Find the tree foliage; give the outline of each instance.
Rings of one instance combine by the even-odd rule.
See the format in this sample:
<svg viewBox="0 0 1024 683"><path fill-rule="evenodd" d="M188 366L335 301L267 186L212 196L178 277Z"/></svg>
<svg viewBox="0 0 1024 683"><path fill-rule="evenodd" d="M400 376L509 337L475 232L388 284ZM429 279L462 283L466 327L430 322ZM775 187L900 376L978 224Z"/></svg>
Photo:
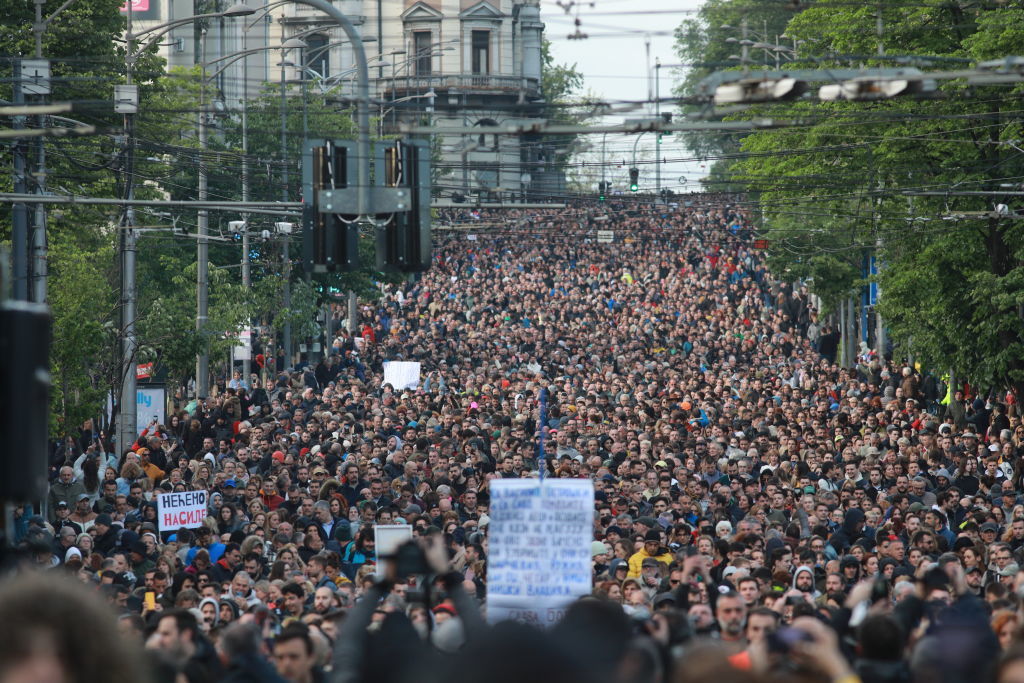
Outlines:
<svg viewBox="0 0 1024 683"><path fill-rule="evenodd" d="M154 47L134 59L133 80L139 87L140 107L131 131L124 130L125 117L113 112L113 87L125 80L125 16L119 11L123 0L76 0L55 18L44 35L43 55L52 60L53 101L90 101L94 107L74 114L75 119L50 118L46 125L71 125L77 121L98 126L96 136L45 139L49 192L99 197L127 197L129 177L135 199L196 199L199 169L207 171L210 200L241 200L242 118L239 112L208 116L207 149L200 150L198 130L200 109L210 110L217 88L204 83L200 68L166 70ZM142 360L152 359L177 382L184 383L193 375L196 353L207 349L214 368L233 343L230 336L251 318L277 326L291 320L297 336L307 333L328 287L350 287L364 293L373 290L372 252L361 271L293 285L292 307L282 306L283 271L279 243L255 238L251 250L253 289L245 292L240 283L239 243L210 242L210 317L205 334L195 331L196 273L195 210L138 207L134 224L148 227L138 238L136 331ZM117 246L124 218L122 206L70 206L48 210L49 292L56 334L51 358L54 378L53 427L57 434L103 412L107 398L119 395L119 350L125 329L119 305L119 270ZM349 110L311 88L309 92L290 86L285 98L286 148L281 154L280 90L270 84L250 102L247 119L252 200L279 200L285 186L292 201L301 197L301 149L303 137L352 138L355 132ZM0 14L0 76L10 83L12 58L33 56L33 3L20 1ZM213 238L228 236L227 222L241 216L211 211L209 225ZM10 205L0 203L0 240L10 241ZM251 214L250 229L257 235L280 217ZM293 240L292 274L300 273L298 240ZM0 163L11 168L10 146L0 147ZM44 17L59 9L63 0L46 0ZM10 173L0 175L0 190L12 190Z"/></svg>
<svg viewBox="0 0 1024 683"><path fill-rule="evenodd" d="M1020 137L1019 90L1009 86L971 86L956 80L943 83L938 97L826 103L810 101L754 107L740 115L800 121L799 125L759 131L741 137L739 160L729 175L759 197L765 228L772 244L771 265L776 271L813 279L815 291L833 303L863 283L862 261L868 252L875 252L883 265L877 279L881 289L879 308L895 342L932 368L949 368L983 386L1024 390L1024 223L993 215L994 204L1016 205L1014 196L998 194L1024 177L1024 156L1015 146ZM1024 10L1004 7L962 5L928 1L912 6L884 6L882 19L884 48L888 53L903 55L922 68L969 64L1024 52ZM814 5L793 17L784 30L793 40L803 40L800 56L824 67L892 66L891 60L877 58L876 6ZM910 197L907 192L948 189L949 195ZM960 196L959 190L990 192L991 196Z"/></svg>
<svg viewBox="0 0 1024 683"><path fill-rule="evenodd" d="M787 39L783 38L788 21L794 16L794 10L777 0L706 0L695 14L682 22L675 32L676 55L682 65L682 77L674 89L675 96L688 100L698 94L700 81L716 71L738 67L739 61L731 57L741 55L745 23L747 40L772 44L787 44ZM709 131L679 133L688 149L698 156L715 158L737 152L739 145L739 134ZM774 67L776 54L783 61L785 52L750 49L749 62L759 68ZM728 173L732 163L731 159L721 158L712 162L712 176ZM699 113L705 105L683 102L679 112L685 116ZM728 180L723 184L716 182L709 186L715 190L728 190Z"/></svg>
<svg viewBox="0 0 1024 683"><path fill-rule="evenodd" d="M589 117L588 104L578 98L584 81L583 75L578 69L576 64L557 64L552 53L550 42L545 39L542 43L541 91L546 101L545 116L549 122L565 124L580 123ZM547 136L555 150L555 164L564 168L565 164L579 149L580 135Z"/></svg>

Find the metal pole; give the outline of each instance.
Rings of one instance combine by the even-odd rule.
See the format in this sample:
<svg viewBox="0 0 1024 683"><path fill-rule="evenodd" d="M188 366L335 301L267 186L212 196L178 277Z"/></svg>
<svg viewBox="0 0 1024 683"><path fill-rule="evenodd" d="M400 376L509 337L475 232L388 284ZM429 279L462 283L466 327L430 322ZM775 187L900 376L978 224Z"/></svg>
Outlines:
<svg viewBox="0 0 1024 683"><path fill-rule="evenodd" d="M243 61L242 131L242 201L248 201L249 193L248 137L247 132L247 89L248 81L247 66L248 56ZM248 296L251 289L250 260L250 244L248 220L248 214L243 212L242 250L241 273L242 283ZM246 322L250 328L249 352L243 360L243 379L248 385L250 381L252 348L252 335L251 318Z"/></svg>
<svg viewBox="0 0 1024 683"><path fill-rule="evenodd" d="M655 165L656 197L661 198L661 160L662 156L661 151L661 132L656 132ZM656 58L655 73L655 111L656 117L660 122L660 71L661 65L660 58Z"/></svg>
<svg viewBox="0 0 1024 683"><path fill-rule="evenodd" d="M208 211L204 207L198 210L197 231L197 306L196 331L203 336L208 320L208 278L209 272L208 253ZM199 143L200 157L198 161L198 201L208 200L208 179L204 154L207 147L207 118L205 108L205 66L201 74L202 81L199 114ZM209 390L209 357L203 342L201 352L197 355L196 374L196 398L206 398ZM205 49L206 39L206 29L201 30L202 47L202 64L206 63Z"/></svg>
<svg viewBox="0 0 1024 683"><path fill-rule="evenodd" d="M637 148L638 143L645 131L638 134L634 142L632 154L632 167L637 168L636 164L636 160Z"/></svg>
<svg viewBox="0 0 1024 683"><path fill-rule="evenodd" d="M358 310L356 294L354 290L349 290L348 295L348 320L349 334L354 335L358 330Z"/></svg>
<svg viewBox="0 0 1024 683"><path fill-rule="evenodd" d="M546 464L545 441L548 429L547 424L547 389L542 389L540 393L540 417L539 440L538 467L540 483L543 483L546 473Z"/></svg>
<svg viewBox="0 0 1024 683"><path fill-rule="evenodd" d="M333 334L332 317L333 303L328 300L324 305L323 316L324 314L324 328L322 357L326 360L330 357L332 348Z"/></svg>
<svg viewBox="0 0 1024 683"><path fill-rule="evenodd" d="M283 51L280 73L281 96L280 101L281 130L280 149L283 176L282 189L282 201L288 201L289 197L288 193L289 175L286 144L287 140L286 95L284 53ZM290 308L291 303L290 278L289 236L285 232L282 242L283 294L283 306L286 310ZM286 319L282 335L282 346L284 353L286 368L291 366L292 360L292 331L290 321Z"/></svg>
<svg viewBox="0 0 1024 683"><path fill-rule="evenodd" d="M134 229L134 208L130 204L124 206L124 228L121 232L119 243L121 262L121 357L120 361L121 381L118 420L118 449L122 453L132 445L138 436L137 421L137 391L135 363L137 351L137 342L135 330L137 297L136 282L137 233ZM133 113L124 113L124 122L126 134L124 197L130 201L134 198L134 148L133 141L135 117ZM126 85L132 85L132 53L133 41L129 38L126 48ZM133 14L132 3L128 2L127 35L132 36Z"/></svg>
<svg viewBox="0 0 1024 683"><path fill-rule="evenodd" d="M290 236L285 232L282 242L282 256L283 276L284 280L283 287L283 299L282 304L284 309L288 310L290 316L291 300L290 277L291 270L290 251ZM286 367L291 366L293 353L292 342L292 328L290 320L286 319L283 331L283 345Z"/></svg>
<svg viewBox="0 0 1024 683"><path fill-rule="evenodd" d="M606 152L606 139L607 133L603 133L602 136L601 159L601 188L602 192L606 192L605 188L606 172L605 160Z"/></svg>
<svg viewBox="0 0 1024 683"><path fill-rule="evenodd" d="M12 239L13 299L24 301L29 300L29 239L27 205L21 201L12 206ZM26 144L19 138L15 138L12 144L13 166L13 189L16 194L28 194L26 174ZM15 106L24 104L25 100L22 85L22 67L20 59L15 59L13 65L13 102ZM14 129L24 129L25 116L15 116L13 123Z"/></svg>
<svg viewBox="0 0 1024 683"><path fill-rule="evenodd" d="M121 302L122 316L122 378L120 400L118 447L122 453L134 442L138 434L137 419L137 386L135 369L137 349L137 342L135 330L136 306L136 270L137 234L135 230L127 229L122 231L121 247L122 251L122 298ZM127 206L125 214L126 227L134 224L134 209Z"/></svg>
<svg viewBox="0 0 1024 683"><path fill-rule="evenodd" d="M35 205L34 216L34 223L32 234L32 301L45 304L47 291L47 252L46 229L46 205L41 202ZM36 158L35 193L39 195L46 195L46 165L45 138L41 136L36 139ZM39 115L38 120L39 129L45 129L47 125L47 119L46 115Z"/></svg>

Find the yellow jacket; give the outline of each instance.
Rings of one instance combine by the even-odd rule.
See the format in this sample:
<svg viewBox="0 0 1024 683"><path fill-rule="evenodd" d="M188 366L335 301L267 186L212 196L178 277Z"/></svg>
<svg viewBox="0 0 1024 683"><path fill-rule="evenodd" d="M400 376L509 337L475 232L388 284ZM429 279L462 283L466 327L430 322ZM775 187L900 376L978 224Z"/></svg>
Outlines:
<svg viewBox="0 0 1024 683"><path fill-rule="evenodd" d="M667 566L671 564L673 557L671 553L664 548L660 548L663 552L659 555L649 555L644 548L630 556L628 563L628 567L627 578L640 578L642 565L643 560L649 557L652 557Z"/></svg>

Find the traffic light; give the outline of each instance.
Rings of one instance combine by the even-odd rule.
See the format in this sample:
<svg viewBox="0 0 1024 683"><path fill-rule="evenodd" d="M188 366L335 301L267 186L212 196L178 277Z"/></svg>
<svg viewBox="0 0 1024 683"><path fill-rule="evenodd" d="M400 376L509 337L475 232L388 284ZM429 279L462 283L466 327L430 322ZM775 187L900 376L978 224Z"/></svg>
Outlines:
<svg viewBox="0 0 1024 683"><path fill-rule="evenodd" d="M926 80L909 78L879 79L871 77L862 77L849 80L836 84L829 84L821 87L819 91L819 99L825 101L848 100L857 100L861 101L885 99L905 95L913 95L934 91L936 87L935 81L931 79Z"/></svg>
<svg viewBox="0 0 1024 683"><path fill-rule="evenodd" d="M606 195L610 186L610 183L602 180L603 181L599 181L599 194L598 198L600 202L604 202L606 199Z"/></svg>
<svg viewBox="0 0 1024 683"><path fill-rule="evenodd" d="M310 160L304 169L303 245L306 268L309 272L350 271L359 267L358 249L358 227L355 214L323 213L319 211L319 190L347 188L356 179L355 144L351 141L309 142L305 158Z"/></svg>
<svg viewBox="0 0 1024 683"><path fill-rule="evenodd" d="M413 139L409 140L398 140L384 150L384 174L378 174L386 186L406 188L407 194L405 205L389 215L384 225L377 229L377 269L381 271L422 272L430 267L432 255L430 201L430 144L424 140Z"/></svg>
<svg viewBox="0 0 1024 683"><path fill-rule="evenodd" d="M630 178L629 188L631 192L637 192L639 188L639 169L635 167L629 169L629 180Z"/></svg>
<svg viewBox="0 0 1024 683"><path fill-rule="evenodd" d="M766 77L764 78L747 78L732 82L722 84L717 87L714 94L714 104L719 105L760 102L765 102L796 99L808 91L808 82L788 77L774 79Z"/></svg>

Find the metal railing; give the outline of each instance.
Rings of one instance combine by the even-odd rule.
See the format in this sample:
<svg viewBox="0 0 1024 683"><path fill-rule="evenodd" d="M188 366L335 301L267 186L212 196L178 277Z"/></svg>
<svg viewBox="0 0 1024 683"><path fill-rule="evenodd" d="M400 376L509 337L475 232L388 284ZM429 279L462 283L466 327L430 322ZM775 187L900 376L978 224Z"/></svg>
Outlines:
<svg viewBox="0 0 1024 683"><path fill-rule="evenodd" d="M379 89L384 92L423 91L433 88L437 90L447 90L456 89L466 92L517 92L523 90L532 93L540 92L537 79L515 76L484 74L433 74L431 75L412 75L378 79Z"/></svg>

